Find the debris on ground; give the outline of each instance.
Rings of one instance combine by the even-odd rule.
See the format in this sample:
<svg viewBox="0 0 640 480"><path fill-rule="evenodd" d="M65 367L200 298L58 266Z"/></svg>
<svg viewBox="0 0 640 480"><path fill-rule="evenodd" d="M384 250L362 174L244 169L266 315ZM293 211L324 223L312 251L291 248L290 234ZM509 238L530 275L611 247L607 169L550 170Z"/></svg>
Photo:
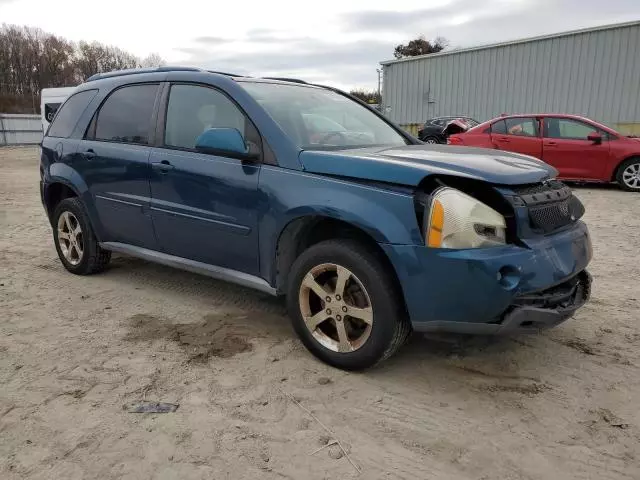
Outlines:
<svg viewBox="0 0 640 480"><path fill-rule="evenodd" d="M179 405L170 403L159 402L145 401L141 401L123 405L123 409L130 413L173 413L178 409Z"/></svg>

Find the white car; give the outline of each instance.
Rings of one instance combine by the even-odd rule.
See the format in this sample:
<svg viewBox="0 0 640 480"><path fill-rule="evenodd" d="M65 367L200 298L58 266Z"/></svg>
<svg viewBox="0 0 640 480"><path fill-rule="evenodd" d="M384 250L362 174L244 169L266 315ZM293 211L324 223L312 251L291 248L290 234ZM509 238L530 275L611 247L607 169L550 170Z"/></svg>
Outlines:
<svg viewBox="0 0 640 480"><path fill-rule="evenodd" d="M57 110L64 101L75 91L76 87L63 87L59 88L46 88L41 91L41 117L43 133L46 133L50 123L53 119Z"/></svg>

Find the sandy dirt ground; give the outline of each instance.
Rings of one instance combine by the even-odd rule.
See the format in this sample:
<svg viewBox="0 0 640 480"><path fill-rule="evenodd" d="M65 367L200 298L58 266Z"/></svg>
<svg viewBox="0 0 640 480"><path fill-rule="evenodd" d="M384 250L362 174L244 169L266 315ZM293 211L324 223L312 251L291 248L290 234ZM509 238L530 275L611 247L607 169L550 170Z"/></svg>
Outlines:
<svg viewBox="0 0 640 480"><path fill-rule="evenodd" d="M35 148L0 149L0 479L353 479L640 479L640 195L622 192L613 187L575 189L584 202L594 243L594 259L590 268L595 278L593 299L576 317L553 331L507 339L456 338L446 341L416 337L391 360L365 373L346 373L317 362L296 340L280 302L245 289L127 257L116 257L106 273L85 278L68 274L58 261L38 192L38 154ZM130 414L123 407L143 399L180 404L176 413ZM340 441L348 456L336 444L313 453L332 440Z"/></svg>

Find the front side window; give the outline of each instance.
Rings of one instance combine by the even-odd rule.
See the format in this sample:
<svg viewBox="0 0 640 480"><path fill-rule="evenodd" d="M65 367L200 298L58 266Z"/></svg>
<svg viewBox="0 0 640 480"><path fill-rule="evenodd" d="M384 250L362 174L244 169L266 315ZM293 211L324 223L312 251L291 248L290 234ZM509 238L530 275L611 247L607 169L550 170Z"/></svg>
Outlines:
<svg viewBox="0 0 640 480"><path fill-rule="evenodd" d="M603 138L607 138L607 133L601 130L596 127L576 120L570 119L556 118L550 117L544 119L544 136L548 138L563 139L583 140L587 141L589 135L596 134L600 134Z"/></svg>
<svg viewBox="0 0 640 480"><path fill-rule="evenodd" d="M172 147L190 149L195 149L198 137L206 130L213 128L236 128L244 138L245 136L245 116L239 109L226 95L219 91L211 88L195 85L177 85L171 86L166 116L164 145Z"/></svg>
<svg viewBox="0 0 640 480"><path fill-rule="evenodd" d="M280 84L261 82L240 82L242 86L266 111L295 144L304 149L335 149L374 146L394 146L405 145L409 143L401 134L366 107L334 91L311 86Z"/></svg>
<svg viewBox="0 0 640 480"><path fill-rule="evenodd" d="M96 120L94 138L98 140L147 145L149 141L149 135L151 128L151 119L158 86L157 84L148 84L144 85L134 85L121 88L113 92L107 99L99 111Z"/></svg>
<svg viewBox="0 0 640 480"><path fill-rule="evenodd" d="M75 94L68 98L59 110L47 133L48 136L53 137L67 138L71 135L81 115L97 93L97 90L87 90ZM47 121L51 120L47 115ZM45 112L50 113L46 109Z"/></svg>

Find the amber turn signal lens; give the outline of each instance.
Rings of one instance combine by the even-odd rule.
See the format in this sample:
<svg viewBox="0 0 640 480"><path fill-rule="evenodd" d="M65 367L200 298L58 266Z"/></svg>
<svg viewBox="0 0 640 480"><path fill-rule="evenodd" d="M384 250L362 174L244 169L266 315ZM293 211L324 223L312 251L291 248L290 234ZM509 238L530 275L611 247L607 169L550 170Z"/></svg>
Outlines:
<svg viewBox="0 0 640 480"><path fill-rule="evenodd" d="M427 243L429 247L440 247L442 243L442 234L444 223L444 208L440 201L434 200L431 210L431 216L429 224L428 241Z"/></svg>

